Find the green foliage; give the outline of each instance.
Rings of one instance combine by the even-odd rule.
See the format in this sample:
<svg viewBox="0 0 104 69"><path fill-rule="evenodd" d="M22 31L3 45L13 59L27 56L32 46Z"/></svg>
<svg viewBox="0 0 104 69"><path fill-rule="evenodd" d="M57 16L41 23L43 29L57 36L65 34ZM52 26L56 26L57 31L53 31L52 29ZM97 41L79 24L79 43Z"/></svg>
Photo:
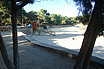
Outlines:
<svg viewBox="0 0 104 69"><path fill-rule="evenodd" d="M4 16L4 20L5 19L10 17L10 14L5 14Z"/></svg>
<svg viewBox="0 0 104 69"><path fill-rule="evenodd" d="M90 15L92 12L92 6L93 8L92 2L95 2L95 0L72 0L77 3L76 4L77 6L81 6L79 8L79 11L81 11L83 15Z"/></svg>
<svg viewBox="0 0 104 69"><path fill-rule="evenodd" d="M32 21L37 20L37 15L38 17L37 12L33 11L29 11L31 12L28 12L25 16Z"/></svg>
<svg viewBox="0 0 104 69"><path fill-rule="evenodd" d="M37 14L40 18L39 19L40 23L48 23L49 25L52 24L57 25L64 24L73 25L71 24L76 24L78 22L74 19L77 17L73 17L61 16L60 14L56 15L58 14L50 14L46 12L48 11L44 9L40 9L40 13L39 11Z"/></svg>
<svg viewBox="0 0 104 69"><path fill-rule="evenodd" d="M9 22L8 21L7 19L11 17L9 9L11 8L10 5L10 3L8 2L0 2L0 16L1 20L0 18L1 22L1 26L2 24L5 25L5 23Z"/></svg>
<svg viewBox="0 0 104 69"><path fill-rule="evenodd" d="M0 16L3 15L3 12L0 12Z"/></svg>
<svg viewBox="0 0 104 69"><path fill-rule="evenodd" d="M83 16L79 15L81 16L77 16L76 19L76 20L80 20L78 21L80 22L84 25L87 25L90 19L89 17L91 16L88 16L88 17L84 15Z"/></svg>
<svg viewBox="0 0 104 69"><path fill-rule="evenodd" d="M47 12L48 11L44 9L40 9L40 13L41 15L45 15Z"/></svg>
<svg viewBox="0 0 104 69"><path fill-rule="evenodd" d="M19 9L17 13L17 24L20 24L25 23L23 24L27 23L31 23L35 20L39 21L41 23L48 23L49 25L52 24L58 25L63 24L70 24L68 25L76 23L75 18L73 17L61 16L60 14L56 15L58 14L52 14L48 13L46 9L40 9L40 11L39 12L33 11L27 12L23 9ZM7 25L11 24L11 18L10 20L11 16L11 3L9 3L7 7L6 2L2 2L4 3L0 3L1 7L4 7L1 9L0 7L0 16L1 14L0 18L2 19L2 23ZM19 3L16 4L19 5L20 1Z"/></svg>
<svg viewBox="0 0 104 69"><path fill-rule="evenodd" d="M67 21L66 20L62 20L60 24L64 24L62 25L67 24Z"/></svg>
<svg viewBox="0 0 104 69"><path fill-rule="evenodd" d="M84 17L80 15L81 16L78 16L77 15L76 20L80 20L78 21L82 23L84 22Z"/></svg>
<svg viewBox="0 0 104 69"><path fill-rule="evenodd" d="M43 18L44 22L45 22L49 23L51 20L52 19L48 16L44 16Z"/></svg>
<svg viewBox="0 0 104 69"><path fill-rule="evenodd" d="M89 21L92 13L93 7L94 2L95 4L95 0L72 0L77 3L75 4L80 7L78 9L80 13L81 11L83 15L82 17L80 16L76 18L81 22L83 22L81 23L85 25L86 23L87 25Z"/></svg>
<svg viewBox="0 0 104 69"><path fill-rule="evenodd" d="M53 23L54 24L58 24L56 25L60 24L61 20L61 17L56 15L57 14L50 14L51 20Z"/></svg>
<svg viewBox="0 0 104 69"><path fill-rule="evenodd" d="M51 13L46 13L47 16L51 15L49 14Z"/></svg>

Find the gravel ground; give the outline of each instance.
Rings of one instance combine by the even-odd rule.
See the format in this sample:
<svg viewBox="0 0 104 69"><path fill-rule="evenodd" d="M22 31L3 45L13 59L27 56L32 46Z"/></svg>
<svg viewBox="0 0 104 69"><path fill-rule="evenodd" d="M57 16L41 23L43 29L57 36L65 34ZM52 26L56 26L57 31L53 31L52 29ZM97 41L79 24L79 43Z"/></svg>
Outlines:
<svg viewBox="0 0 104 69"><path fill-rule="evenodd" d="M19 53L20 65L20 69L73 69L75 62L75 60L65 57L54 52L46 49L44 48L39 47L32 44L22 36L18 36ZM2 32L3 37L5 41L7 50L8 51L8 55L11 61L13 62L13 58L12 45L12 41L11 32ZM0 69L7 69L4 63L0 52Z"/></svg>

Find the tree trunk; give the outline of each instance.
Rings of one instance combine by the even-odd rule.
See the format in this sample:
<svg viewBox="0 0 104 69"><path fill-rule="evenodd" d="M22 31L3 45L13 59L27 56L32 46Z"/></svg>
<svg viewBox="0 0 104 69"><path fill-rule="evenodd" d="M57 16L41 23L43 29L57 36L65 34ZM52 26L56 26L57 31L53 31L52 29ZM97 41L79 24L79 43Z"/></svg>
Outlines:
<svg viewBox="0 0 104 69"><path fill-rule="evenodd" d="M12 7L12 15L11 13L12 17L12 30L13 34L12 32L13 36L13 47L14 61L15 69L19 69L19 59L18 48L18 44L17 31L17 14L16 1L14 0L11 1Z"/></svg>
<svg viewBox="0 0 104 69"><path fill-rule="evenodd" d="M0 27L2 25L2 21L0 17Z"/></svg>
<svg viewBox="0 0 104 69"><path fill-rule="evenodd" d="M5 64L8 69L15 69L15 67L11 61L9 60L8 56L5 45L4 41L1 35L1 32L0 34L0 48L3 59Z"/></svg>
<svg viewBox="0 0 104 69"><path fill-rule="evenodd" d="M78 56L74 69L88 69L88 68L90 61L91 56L93 49L96 39L97 35L104 27L102 20L103 20L102 17L102 9L103 1L102 3L103 0L98 1L100 0L96 0L95 2L95 6L93 11L92 16L86 31L84 37L82 45L79 53Z"/></svg>

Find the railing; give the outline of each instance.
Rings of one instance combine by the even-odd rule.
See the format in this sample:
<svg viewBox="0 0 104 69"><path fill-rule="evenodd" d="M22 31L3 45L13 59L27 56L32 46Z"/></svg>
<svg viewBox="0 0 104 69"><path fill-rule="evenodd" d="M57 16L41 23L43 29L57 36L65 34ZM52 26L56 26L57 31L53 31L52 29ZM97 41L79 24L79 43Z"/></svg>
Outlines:
<svg viewBox="0 0 104 69"><path fill-rule="evenodd" d="M40 32L44 32L54 36L56 35L55 32L47 29L39 28L41 29L37 28L37 31ZM26 34L32 34L33 33L32 28L28 28L27 27L20 29L20 31Z"/></svg>
<svg viewBox="0 0 104 69"><path fill-rule="evenodd" d="M20 31L26 34L32 34L32 28L24 27L25 28L21 28Z"/></svg>
<svg viewBox="0 0 104 69"><path fill-rule="evenodd" d="M40 29L40 31L47 33L54 36L56 35L55 32L47 29L42 29L44 28ZM37 30L39 30L38 28Z"/></svg>

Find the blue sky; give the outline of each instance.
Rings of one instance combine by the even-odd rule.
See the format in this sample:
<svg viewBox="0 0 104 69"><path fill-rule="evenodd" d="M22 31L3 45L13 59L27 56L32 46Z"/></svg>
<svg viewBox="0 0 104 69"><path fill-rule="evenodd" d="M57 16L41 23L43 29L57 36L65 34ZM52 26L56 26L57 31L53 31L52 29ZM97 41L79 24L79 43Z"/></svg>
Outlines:
<svg viewBox="0 0 104 69"><path fill-rule="evenodd" d="M47 11L48 12L52 14L52 13L55 14L61 14L63 16L74 17L78 15L77 5L76 7L75 4L73 1L74 0L69 0L68 4L66 1L62 0L54 0L52 1L46 1L36 2L33 4L26 4L28 5L24 6L24 10L25 8L26 12L33 11L37 11L37 12L41 10L39 9L46 9Z"/></svg>

